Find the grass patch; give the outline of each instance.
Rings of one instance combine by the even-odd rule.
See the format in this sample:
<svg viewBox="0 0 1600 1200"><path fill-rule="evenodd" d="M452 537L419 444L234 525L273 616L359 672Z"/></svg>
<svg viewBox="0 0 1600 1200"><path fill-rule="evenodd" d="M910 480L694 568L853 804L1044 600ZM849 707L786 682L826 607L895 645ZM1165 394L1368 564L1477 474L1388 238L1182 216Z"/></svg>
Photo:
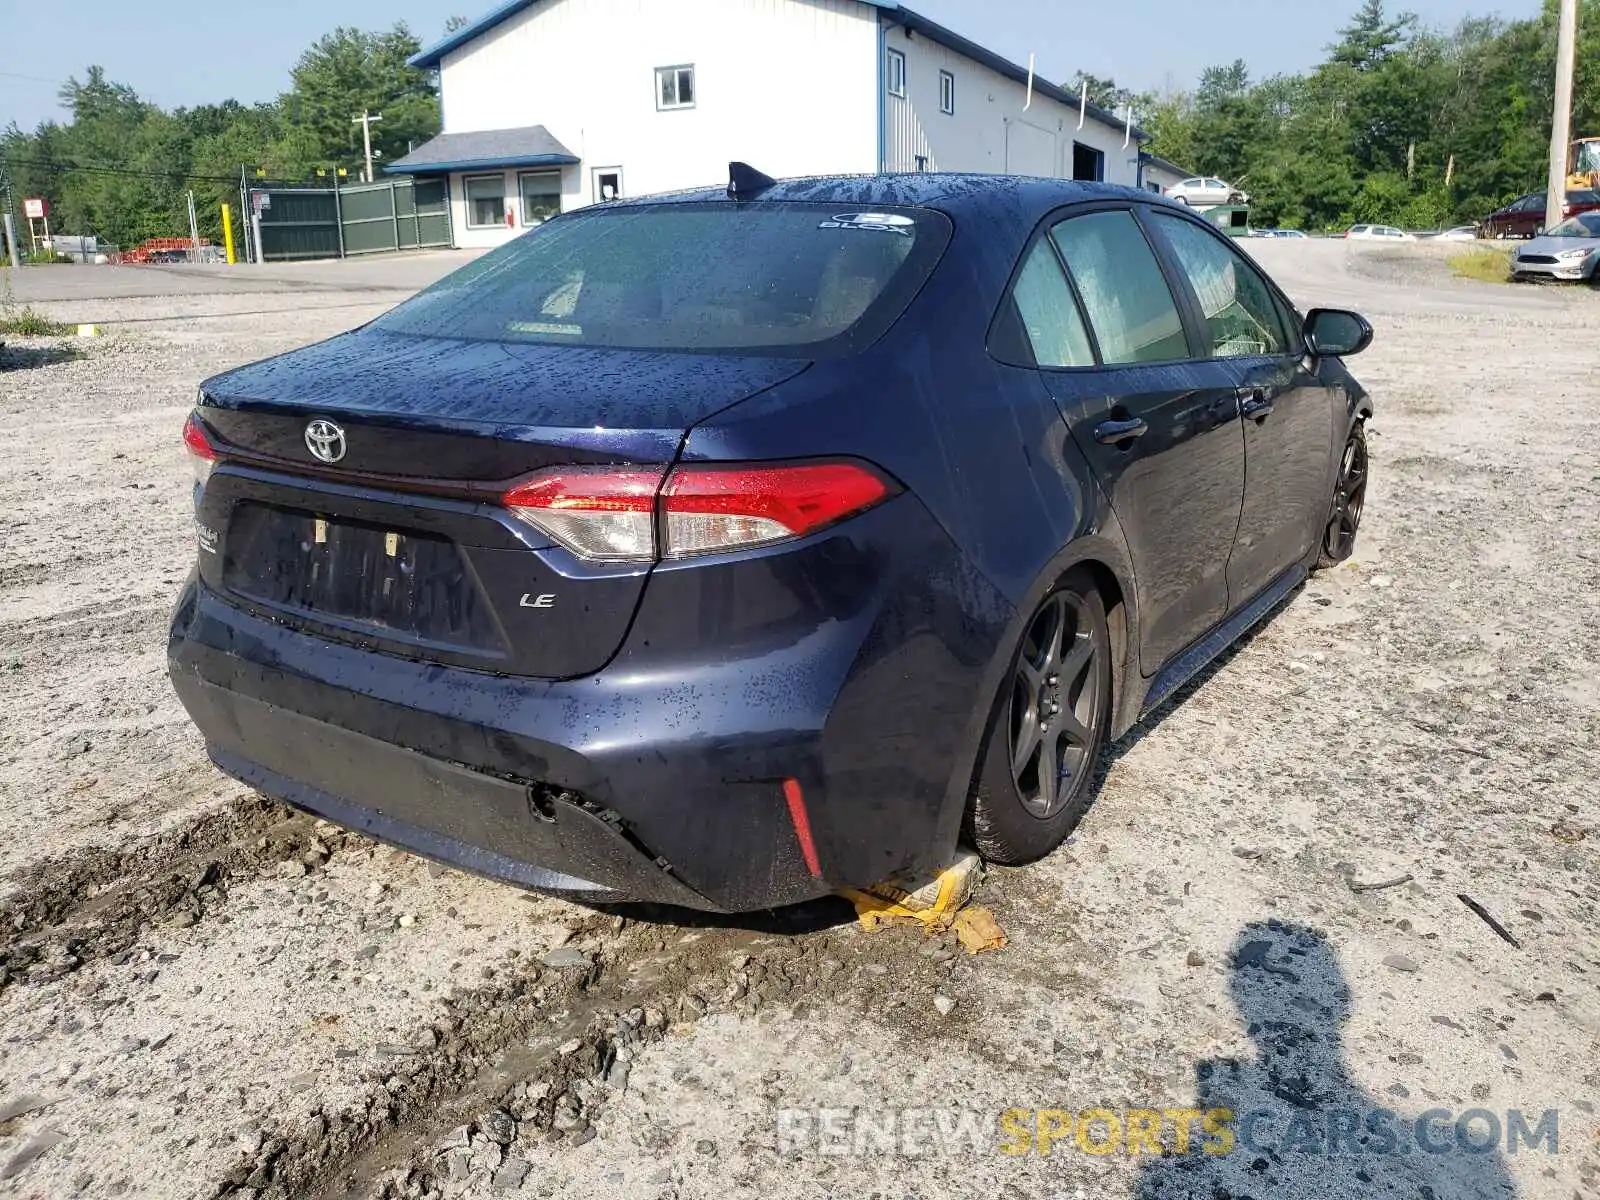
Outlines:
<svg viewBox="0 0 1600 1200"><path fill-rule="evenodd" d="M1474 249L1451 256L1447 261L1454 276L1484 282L1501 283L1510 281L1510 249Z"/></svg>
<svg viewBox="0 0 1600 1200"><path fill-rule="evenodd" d="M75 327L69 324L53 320L27 306L19 311L0 312L0 334L9 334L21 336L65 336L74 332Z"/></svg>

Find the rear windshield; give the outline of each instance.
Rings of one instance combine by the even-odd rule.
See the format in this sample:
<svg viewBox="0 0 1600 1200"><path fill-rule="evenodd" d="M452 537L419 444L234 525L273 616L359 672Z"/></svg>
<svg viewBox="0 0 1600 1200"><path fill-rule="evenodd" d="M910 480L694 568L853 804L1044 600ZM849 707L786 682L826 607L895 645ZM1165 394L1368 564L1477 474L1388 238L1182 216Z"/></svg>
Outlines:
<svg viewBox="0 0 1600 1200"><path fill-rule="evenodd" d="M821 357L853 352L875 340L892 324L928 277L950 237L949 219L932 210L889 207L855 210L843 205L711 202L590 208L554 219L447 277L379 319L377 327L413 335L611 348Z"/></svg>

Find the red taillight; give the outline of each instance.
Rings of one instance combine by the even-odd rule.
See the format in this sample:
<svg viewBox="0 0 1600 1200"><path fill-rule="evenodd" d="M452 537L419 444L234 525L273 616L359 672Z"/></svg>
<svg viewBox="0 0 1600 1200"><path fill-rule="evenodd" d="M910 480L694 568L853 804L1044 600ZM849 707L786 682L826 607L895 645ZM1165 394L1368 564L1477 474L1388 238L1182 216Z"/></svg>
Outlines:
<svg viewBox="0 0 1600 1200"><path fill-rule="evenodd" d="M219 455L208 439L204 427L195 413L191 413L184 426L182 437L185 446L191 456L196 483L202 485L206 482Z"/></svg>
<svg viewBox="0 0 1600 1200"><path fill-rule="evenodd" d="M661 493L666 537L663 557L683 557L799 537L879 502L889 493L882 479L859 465L838 462L784 466L690 466L673 471Z"/></svg>
<svg viewBox="0 0 1600 1200"><path fill-rule="evenodd" d="M515 515L542 530L581 557L601 561L648 561L657 558L682 558L762 545L799 537L872 506L891 494L883 478L862 465L842 462L780 465L692 465L675 468L662 484L660 470L571 468L548 471L510 490L502 499Z"/></svg>
<svg viewBox="0 0 1600 1200"><path fill-rule="evenodd" d="M580 557L600 561L646 561L654 558L654 500L663 475L660 469L566 468L548 471L507 491L502 501L515 515L547 533Z"/></svg>

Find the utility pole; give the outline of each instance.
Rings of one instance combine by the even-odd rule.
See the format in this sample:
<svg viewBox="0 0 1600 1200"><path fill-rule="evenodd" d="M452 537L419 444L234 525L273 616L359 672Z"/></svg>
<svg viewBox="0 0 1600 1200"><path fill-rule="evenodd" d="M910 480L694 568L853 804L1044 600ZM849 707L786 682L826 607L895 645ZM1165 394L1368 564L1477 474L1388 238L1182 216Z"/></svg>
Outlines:
<svg viewBox="0 0 1600 1200"><path fill-rule="evenodd" d="M382 118L381 114L371 114L365 109L360 116L352 118L352 123L362 125L363 129L364 152L365 158L365 174L364 181L368 183L373 182L373 154L371 146L370 127L372 123L381 122Z"/></svg>
<svg viewBox="0 0 1600 1200"><path fill-rule="evenodd" d="M190 230L190 251L189 262L194 263L200 261L200 242L198 232L196 203L192 189L187 192L187 212Z"/></svg>
<svg viewBox="0 0 1600 1200"><path fill-rule="evenodd" d="M1550 148L1545 227L1551 228L1563 219L1570 143L1570 123L1573 91L1578 8L1578 0L1561 0L1559 20L1555 101Z"/></svg>
<svg viewBox="0 0 1600 1200"><path fill-rule="evenodd" d="M19 258L14 220L13 199L8 159L0 158L0 188L4 193L3 222L4 235L10 264L13 269L19 268Z"/></svg>

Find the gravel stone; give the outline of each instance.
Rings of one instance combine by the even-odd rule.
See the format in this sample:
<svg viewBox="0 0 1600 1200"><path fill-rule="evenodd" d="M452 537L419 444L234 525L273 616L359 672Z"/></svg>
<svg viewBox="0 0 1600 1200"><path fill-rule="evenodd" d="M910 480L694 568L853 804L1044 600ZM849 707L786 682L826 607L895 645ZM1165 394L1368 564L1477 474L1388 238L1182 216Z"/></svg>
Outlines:
<svg viewBox="0 0 1600 1200"><path fill-rule="evenodd" d="M516 1136L516 1123L511 1114L502 1109L493 1109L478 1117L477 1126L484 1136L501 1146L509 1146Z"/></svg>
<svg viewBox="0 0 1600 1200"><path fill-rule="evenodd" d="M531 1169L531 1164L519 1158L508 1158L495 1173L492 1180L492 1187L501 1190L513 1190L519 1188L527 1177Z"/></svg>
<svg viewBox="0 0 1600 1200"><path fill-rule="evenodd" d="M570 947L560 947L547 952L540 960L544 965L553 969L587 968L593 964L591 958L578 949Z"/></svg>

